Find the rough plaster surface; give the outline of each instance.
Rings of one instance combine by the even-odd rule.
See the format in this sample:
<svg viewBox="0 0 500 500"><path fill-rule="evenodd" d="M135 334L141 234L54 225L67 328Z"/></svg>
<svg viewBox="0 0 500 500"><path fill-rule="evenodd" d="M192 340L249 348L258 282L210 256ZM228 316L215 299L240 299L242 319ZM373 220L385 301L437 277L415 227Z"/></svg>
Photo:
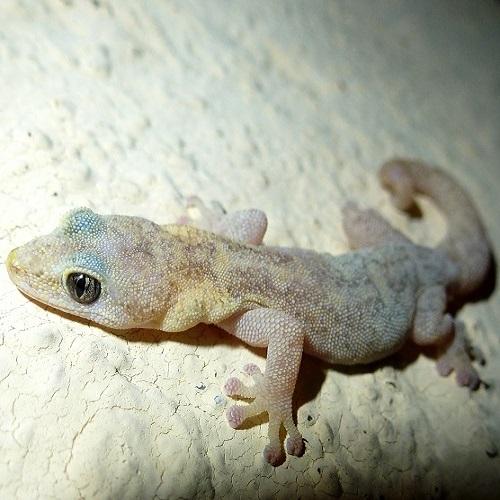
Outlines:
<svg viewBox="0 0 500 500"><path fill-rule="evenodd" d="M339 207L349 197L376 207L419 242L437 242L445 226L433 207L424 203L425 221L409 221L394 211L375 181L376 165L393 154L416 156L441 165L454 173L475 197L495 246L499 247L500 125L500 4L492 1L295 1L215 2L2 0L0 11L0 254L53 227L65 211L81 204L101 212L140 215L165 223L180 215L184 195L196 193L207 199L219 199L231 210L252 206L266 209L270 220L267 243L309 247L338 253L347 250L340 228ZM220 387L247 362L265 363L262 354L207 326L181 335L141 330L117 334L52 312L24 298L9 281L2 265L0 275L0 498L45 498L288 497L425 496L434 498L497 494L500 488L500 407L499 292L459 312L489 363L480 371L491 387L472 394L437 376L431 358L411 349L384 363L362 369L338 370L305 358L298 388L298 423L307 441L307 453L275 470L261 459L267 428L264 418L244 432L230 429L223 416L227 402Z"/></svg>

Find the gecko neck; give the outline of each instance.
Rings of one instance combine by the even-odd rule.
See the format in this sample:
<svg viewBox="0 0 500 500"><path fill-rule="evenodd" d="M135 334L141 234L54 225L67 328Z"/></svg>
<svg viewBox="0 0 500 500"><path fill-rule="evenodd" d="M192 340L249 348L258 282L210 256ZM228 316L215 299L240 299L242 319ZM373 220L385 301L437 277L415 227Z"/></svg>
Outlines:
<svg viewBox="0 0 500 500"><path fill-rule="evenodd" d="M175 290L168 299L165 309L153 325L147 325L166 331L183 331L200 323L215 324L245 309L253 307L252 301L259 298L238 289L238 283L243 281L241 274L246 272L238 264L238 256L246 249L251 248L244 253L252 253L251 247L217 236L212 233L189 226L172 224L163 227L170 245L176 245L174 262L169 262L165 277L171 282L171 289Z"/></svg>

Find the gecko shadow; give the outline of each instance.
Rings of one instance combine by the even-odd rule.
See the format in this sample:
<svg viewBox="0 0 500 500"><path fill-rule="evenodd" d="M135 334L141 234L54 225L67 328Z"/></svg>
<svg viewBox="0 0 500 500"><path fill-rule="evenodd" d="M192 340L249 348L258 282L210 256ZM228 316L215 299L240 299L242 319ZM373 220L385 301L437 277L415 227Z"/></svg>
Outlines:
<svg viewBox="0 0 500 500"><path fill-rule="evenodd" d="M404 372L406 368L415 362L420 355L436 360L439 353L439 349L433 346L426 347L418 346L408 340L399 351L391 355L371 363L347 365L332 364L307 354L303 355L294 398L294 410L315 399L319 393L329 370L352 376L374 373L384 367L391 367L398 372ZM158 344L165 342L173 342L197 347L202 349L209 349L216 345L225 345L237 349L243 348L262 358L262 369L266 359L266 349L251 346L213 325L201 324L182 332L165 332L160 330L136 328L132 329L113 329L62 311L42 303L22 293L35 305L49 312L85 326L94 326L105 332L129 342L135 343ZM496 273L492 271L487 290L490 295L495 287ZM496 266L494 259L492 259L492 268ZM254 422L259 423L263 421L259 418ZM251 418L247 421L252 422L255 418Z"/></svg>
<svg viewBox="0 0 500 500"><path fill-rule="evenodd" d="M369 364L347 365L335 365L319 360L308 355L303 356L293 399L293 415L296 423L298 409L317 398L326 379L329 370L354 377L375 373L384 367L391 367L397 372L403 372L422 355L432 358L437 358L436 348L422 348L407 341L401 350L392 355ZM36 300L28 297L30 301L45 310L85 326L93 325L105 332L131 343L158 344L165 342L172 342L199 347L202 358L204 349L209 349L216 345L225 345L237 350L242 348L259 356L263 360L258 364L263 368L266 356L266 349L252 347L233 336L212 325L201 324L183 332L164 332L159 330L145 329L136 329L122 330L106 327L51 307ZM484 300L492 294L496 287L497 262L493 254L491 258L490 270L484 283L472 297L468 297L462 303L454 304L451 313L456 314L465 302L475 302ZM268 422L268 414L261 414L247 419L238 429L242 430L249 429ZM398 389L391 377L385 377L378 378L378 384L389 384ZM281 427L280 436L281 443L285 443L286 435L285 430ZM306 413L305 420L311 421L314 417ZM224 383L226 377L214 381ZM483 383L484 387L488 388L488 384ZM437 371L434 376L439 377Z"/></svg>
<svg viewBox="0 0 500 500"><path fill-rule="evenodd" d="M346 365L334 365L308 355L303 356L294 394L293 403L293 413L295 422L298 409L312 401L318 396L325 381L329 370L354 377L377 372L382 368L388 366L399 372L404 372L406 368L415 362L420 355L437 359L437 350L433 347L419 347L408 340L398 352L382 359L368 364ZM255 354L262 358L261 369L265 365L266 349L249 346L239 339L225 332L213 325L201 324L182 332L166 332L158 330L140 328L124 330L109 328L51 307L28 296L30 301L43 309L85 326L93 325L110 334L121 338L128 342L139 343L159 344L165 342L174 342L198 347L202 350L211 348L215 345L226 345L236 350L242 348ZM496 285L496 260L492 254L490 272L485 282L472 299L468 298L466 302L472 302L483 300L491 295ZM267 414L262 414L246 419L239 429L247 429L268 422ZM453 304L452 314L456 314L463 304ZM281 442L285 440L285 430L281 428ZM387 383L395 384L388 379ZM436 371L435 377L440 377ZM313 418L307 415L307 419Z"/></svg>

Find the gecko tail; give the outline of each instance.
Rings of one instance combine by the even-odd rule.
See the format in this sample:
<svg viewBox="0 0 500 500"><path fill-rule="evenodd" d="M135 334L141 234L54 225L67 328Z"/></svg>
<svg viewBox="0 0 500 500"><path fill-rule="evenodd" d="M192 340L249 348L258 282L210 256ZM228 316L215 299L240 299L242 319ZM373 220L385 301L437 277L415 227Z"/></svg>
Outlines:
<svg viewBox="0 0 500 500"><path fill-rule="evenodd" d="M392 194L394 203L399 209L407 211L412 209L415 205L415 193L430 197L447 218L447 234L437 247L444 252L458 265L460 271L457 283L454 283L453 294L462 297L466 296L477 290L484 281L491 264L491 248L479 214L468 194L456 181L442 170L427 165L418 161L395 158L383 164L379 172L379 176L382 186Z"/></svg>

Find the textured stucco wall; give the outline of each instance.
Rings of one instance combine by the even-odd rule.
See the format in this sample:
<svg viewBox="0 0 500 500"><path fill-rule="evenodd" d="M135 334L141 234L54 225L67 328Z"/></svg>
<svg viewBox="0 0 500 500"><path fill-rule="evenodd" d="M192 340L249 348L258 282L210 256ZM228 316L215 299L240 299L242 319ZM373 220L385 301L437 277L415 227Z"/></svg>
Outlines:
<svg viewBox="0 0 500 500"><path fill-rule="evenodd" d="M111 1L1 0L0 15L0 259L13 247L53 228L64 211L82 204L100 212L146 216L158 222L172 221L181 213L183 196L194 193L221 201L230 210L253 206L267 210L270 221L267 243L303 246L337 253L347 250L339 221L339 207L349 197L376 207L419 242L436 242L445 229L443 219L427 202L424 221L409 221L394 211L375 181L376 166L393 154L421 157L451 171L472 192L494 243L499 248L500 126L500 3L492 1L262 1ZM480 372L492 387L471 394L436 375L432 359L411 349L388 361L362 369L335 369L305 358L298 387L298 424L308 442L306 454L274 470L261 459L267 428L264 418L248 430L232 431L224 420L223 382L249 361L264 365L263 354L208 326L181 335L139 330L118 335L42 308L19 294L0 268L0 498L113 498L220 497L285 498L290 495L328 497L425 495L433 498L499 494L500 484L500 406L499 293L460 312L489 363Z"/></svg>

